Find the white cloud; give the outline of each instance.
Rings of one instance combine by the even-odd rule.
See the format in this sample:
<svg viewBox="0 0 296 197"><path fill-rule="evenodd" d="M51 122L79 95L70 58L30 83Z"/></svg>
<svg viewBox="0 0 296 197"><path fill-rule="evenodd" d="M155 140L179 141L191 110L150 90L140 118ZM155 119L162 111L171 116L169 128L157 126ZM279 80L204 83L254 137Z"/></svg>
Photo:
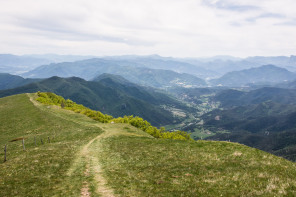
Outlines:
<svg viewBox="0 0 296 197"><path fill-rule="evenodd" d="M42 53L78 54L103 55L138 54L156 54L171 56L208 56L225 54L239 56L264 55L289 55L295 53L296 39L296 15L295 11L296 5L295 0L243 0L239 1L233 0L110 0L65 0L61 1L55 0L25 0L0 0L0 53L13 53L17 54Z"/></svg>

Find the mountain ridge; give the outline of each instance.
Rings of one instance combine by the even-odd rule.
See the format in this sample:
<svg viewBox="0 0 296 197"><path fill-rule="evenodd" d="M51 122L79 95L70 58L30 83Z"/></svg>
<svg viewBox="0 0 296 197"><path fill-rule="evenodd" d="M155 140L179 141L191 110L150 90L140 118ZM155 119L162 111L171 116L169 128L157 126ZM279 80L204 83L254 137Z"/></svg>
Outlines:
<svg viewBox="0 0 296 197"><path fill-rule="evenodd" d="M195 76L189 74L183 73L178 73L170 70L154 69L147 68L143 67L138 67L130 65L126 66L119 66L116 62L108 60L97 58L92 59L73 62L53 64L42 66L27 73L25 73L21 76L28 77L32 77L47 78L53 76L66 77L70 77L74 76L86 79L87 80L91 80L100 75L104 73L119 75L134 83L156 87L160 87L182 85L204 86L206 85L205 81Z"/></svg>
<svg viewBox="0 0 296 197"><path fill-rule="evenodd" d="M243 91L231 89L221 91L216 95L214 96L213 100L221 102L221 106L224 107L230 107L237 106L254 104L258 104L262 102L269 101L269 100L283 104L296 104L295 98L296 94L296 91L293 89L286 89L274 87L263 87L265 88L261 88L249 91Z"/></svg>
<svg viewBox="0 0 296 197"><path fill-rule="evenodd" d="M272 65L264 65L259 67L230 72L217 79L214 79L209 82L215 85L220 85L234 87L246 86L250 84L275 84L280 83L286 81L291 81L296 79L296 73L293 73L284 68L282 68Z"/></svg>

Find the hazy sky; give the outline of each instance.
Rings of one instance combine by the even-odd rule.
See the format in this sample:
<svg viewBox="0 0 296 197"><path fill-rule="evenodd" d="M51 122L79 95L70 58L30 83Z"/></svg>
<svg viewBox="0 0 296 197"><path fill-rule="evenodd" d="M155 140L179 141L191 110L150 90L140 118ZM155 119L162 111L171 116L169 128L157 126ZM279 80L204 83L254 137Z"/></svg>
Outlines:
<svg viewBox="0 0 296 197"><path fill-rule="evenodd" d="M269 56L282 55L295 55L296 43L296 0L290 0L0 0L0 53L27 54L42 54L46 53L92 55L112 55L135 54L141 55L154 54L179 57L199 57L219 55L232 55L241 57L259 55Z"/></svg>

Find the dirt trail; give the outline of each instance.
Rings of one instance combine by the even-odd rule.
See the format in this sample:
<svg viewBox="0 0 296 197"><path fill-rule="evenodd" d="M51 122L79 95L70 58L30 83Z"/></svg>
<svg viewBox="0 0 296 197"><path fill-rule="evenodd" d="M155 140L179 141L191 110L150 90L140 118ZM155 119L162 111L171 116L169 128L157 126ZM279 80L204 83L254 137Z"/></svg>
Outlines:
<svg viewBox="0 0 296 197"><path fill-rule="evenodd" d="M107 182L104 177L103 175L103 171L99 161L99 157L101 150L102 152L102 147L101 140L112 136L123 136L121 135L130 136L144 136L136 133L131 133L126 131L122 128L121 128L116 125L109 124L104 126L104 128L103 128L98 125L104 132L95 138L89 141L82 149L78 156L78 157L83 158L84 158L86 163L87 167L86 171L93 173L95 181L97 186L96 189L96 193L99 194L104 197L111 197L115 196L113 190L107 186ZM82 188L81 193L83 197L88 195L87 188L87 184L85 184Z"/></svg>
<svg viewBox="0 0 296 197"><path fill-rule="evenodd" d="M100 146L100 139L107 137L116 133L117 132L105 132L101 134L91 140L85 145L83 146L81 150L77 155L71 167L68 172L68 176L72 176L74 171L84 164L86 168L83 174L86 177L93 175L96 185L96 189L95 193L96 193L103 197L111 197L115 196L113 190L107 187L107 182L102 174L103 172L99 160L97 156L98 151L94 148ZM92 196L89 186L91 184L85 181L81 189L80 196L84 197L88 196ZM31 94L27 94L31 102L38 108L43 110L40 103L35 100ZM81 124L85 125L85 123L76 120L76 121L70 118L62 117L61 118ZM103 130L98 124L90 124L87 126L94 126L99 127ZM59 108L54 106L50 106L50 108ZM94 144L96 145L93 147L89 147Z"/></svg>
<svg viewBox="0 0 296 197"><path fill-rule="evenodd" d="M78 156L78 157L82 157L86 163L86 175L89 173L93 173L95 181L97 186L96 189L96 193L99 194L104 197L111 197L115 196L113 190L111 189L107 186L107 182L103 176L102 173L102 169L99 161L95 154L98 152L89 146L95 142L96 143L95 147L99 145L101 139L106 137L110 135L107 135L105 131L104 133L91 140L83 147ZM88 185L87 183L82 187L81 192L81 196L91 196L89 192L87 192L88 190Z"/></svg>
<svg viewBox="0 0 296 197"><path fill-rule="evenodd" d="M100 154L103 151L102 146L102 139L107 138L113 136L119 136L123 135L128 136L143 136L143 134L129 132L125 129L128 127L127 125L123 126L119 124L105 124L94 122L85 122L84 120L75 118L74 120L71 116L62 116L57 113L51 112L55 115L59 117L85 126L94 127L99 127L104 132L91 140L85 145L81 149L77 154L70 168L67 173L68 177L75 176L76 171L82 169L86 170L82 173L86 180L89 180L83 182L83 185L80 191L80 196L83 197L97 195L104 197L111 197L115 196L113 190L107 186L107 182L103 175L102 167L99 160ZM41 110L45 110L40 103L35 100L31 94L27 94L33 104ZM90 185L94 185L95 189L94 194L90 191ZM47 109L59 109L59 106L51 106ZM68 111L69 115L75 112ZM81 166L85 166L85 168L81 168ZM94 178L91 181L90 177ZM63 112L66 113L66 111Z"/></svg>

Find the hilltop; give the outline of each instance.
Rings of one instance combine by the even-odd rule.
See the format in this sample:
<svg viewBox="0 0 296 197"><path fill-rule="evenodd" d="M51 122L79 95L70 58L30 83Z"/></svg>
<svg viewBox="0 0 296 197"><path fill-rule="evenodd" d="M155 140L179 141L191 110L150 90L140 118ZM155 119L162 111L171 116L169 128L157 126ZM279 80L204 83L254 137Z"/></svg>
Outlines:
<svg viewBox="0 0 296 197"><path fill-rule="evenodd" d="M296 164L259 150L235 143L207 141L185 141L154 138L142 131L128 124L116 123L100 123L81 114L75 113L57 106L47 106L34 101L35 94L21 94L0 99L0 146L8 145L8 161L0 163L0 196L81 196L89 194L104 196L157 196L161 195L166 196L182 195L187 196L251 196L260 195L273 196L295 196L296 180ZM8 142L17 138L25 138L26 151L24 152L21 141ZM3 151L0 155L3 158Z"/></svg>

